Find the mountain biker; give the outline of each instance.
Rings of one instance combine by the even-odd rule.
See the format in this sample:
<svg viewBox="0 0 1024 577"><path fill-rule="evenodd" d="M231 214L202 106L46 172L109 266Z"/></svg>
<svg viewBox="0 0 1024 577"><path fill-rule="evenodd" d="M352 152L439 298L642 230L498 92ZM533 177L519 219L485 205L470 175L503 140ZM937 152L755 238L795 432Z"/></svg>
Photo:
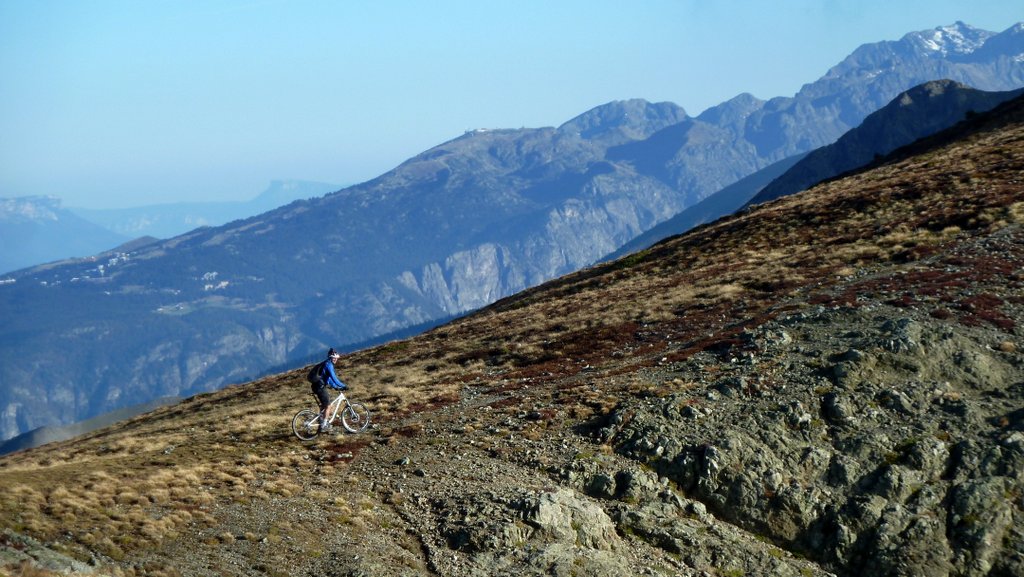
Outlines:
<svg viewBox="0 0 1024 577"><path fill-rule="evenodd" d="M320 417L323 424L321 430L328 430L332 427L326 423L327 417L327 410L330 403L330 398L326 389L328 386L335 390L347 390L348 386L337 377L334 366L341 355L331 347L327 354L327 359L320 364L317 373L318 379L311 385L313 394L316 396L320 409Z"/></svg>

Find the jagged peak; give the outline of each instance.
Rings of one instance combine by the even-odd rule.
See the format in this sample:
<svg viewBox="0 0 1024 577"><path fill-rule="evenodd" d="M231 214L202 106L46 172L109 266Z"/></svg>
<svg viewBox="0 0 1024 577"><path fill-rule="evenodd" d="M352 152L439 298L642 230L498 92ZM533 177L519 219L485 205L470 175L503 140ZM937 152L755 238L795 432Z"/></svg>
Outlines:
<svg viewBox="0 0 1024 577"><path fill-rule="evenodd" d="M830 69L820 80L826 80L839 78L855 70L863 70L873 75L881 68L887 67L894 58L900 59L907 56L914 58L933 58L966 57L982 50L990 40L1001 35L971 26L960 20L951 25L941 26L928 30L910 32L898 40L888 40L861 45L842 61Z"/></svg>
<svg viewBox="0 0 1024 577"><path fill-rule="evenodd" d="M912 45L919 50L946 56L953 54L963 55L972 53L986 43L995 33L970 26L960 20L951 25L937 27L933 29L909 33L903 37L902 41Z"/></svg>

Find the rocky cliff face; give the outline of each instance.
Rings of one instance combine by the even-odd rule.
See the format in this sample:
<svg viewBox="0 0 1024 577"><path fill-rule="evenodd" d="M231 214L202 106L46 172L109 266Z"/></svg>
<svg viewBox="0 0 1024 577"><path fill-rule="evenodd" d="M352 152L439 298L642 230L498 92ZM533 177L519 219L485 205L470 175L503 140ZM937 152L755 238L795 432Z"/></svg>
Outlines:
<svg viewBox="0 0 1024 577"><path fill-rule="evenodd" d="M682 366L678 378L707 385L653 402L626 403L613 414L602 435L622 453L647 464L718 517L850 574L896 575L913 566L912 574L943 575L1019 574L1024 568L1020 490L1024 485L1024 417L1020 410L1024 375L1016 345L996 330L952 328L944 321L873 303L854 309L821 309L784 317L741 335L736 344L715 354L697 355ZM589 487L614 497L616 490L591 479ZM710 376L708 370L729 362L729 369ZM655 535L666 529L646 526L643 532ZM862 279L862 287L883 279ZM1022 240L1009 234L1002 243Z"/></svg>

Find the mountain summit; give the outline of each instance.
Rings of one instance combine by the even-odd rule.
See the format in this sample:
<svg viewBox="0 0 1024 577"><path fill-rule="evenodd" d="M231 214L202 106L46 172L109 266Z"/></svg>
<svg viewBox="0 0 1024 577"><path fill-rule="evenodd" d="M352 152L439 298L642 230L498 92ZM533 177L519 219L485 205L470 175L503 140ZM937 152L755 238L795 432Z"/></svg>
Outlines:
<svg viewBox="0 0 1024 577"><path fill-rule="evenodd" d="M559 132L578 134L581 138L606 142L610 145L645 139L661 129L686 120L687 116L683 108L668 102L655 104L639 99L614 102L597 107L559 126Z"/></svg>
<svg viewBox="0 0 1024 577"><path fill-rule="evenodd" d="M910 33L904 37L903 44L909 45L926 54L930 51L936 53L936 57L964 56L972 54L987 43L995 34L972 27L958 20L954 25L940 27L930 31Z"/></svg>

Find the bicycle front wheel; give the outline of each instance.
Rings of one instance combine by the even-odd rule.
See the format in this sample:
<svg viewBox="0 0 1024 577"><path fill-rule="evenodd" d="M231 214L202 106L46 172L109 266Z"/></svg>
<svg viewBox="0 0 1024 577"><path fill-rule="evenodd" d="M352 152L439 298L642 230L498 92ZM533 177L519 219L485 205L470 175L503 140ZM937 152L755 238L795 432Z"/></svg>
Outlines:
<svg viewBox="0 0 1024 577"><path fill-rule="evenodd" d="M296 414L292 421L292 429L294 434L302 441L308 441L314 439L320 431L320 426L319 413L311 409L303 409Z"/></svg>
<svg viewBox="0 0 1024 577"><path fill-rule="evenodd" d="M370 414L368 409L361 403L352 403L342 412L341 419L343 425L346 430L353 433L357 433L365 430L370 423Z"/></svg>

